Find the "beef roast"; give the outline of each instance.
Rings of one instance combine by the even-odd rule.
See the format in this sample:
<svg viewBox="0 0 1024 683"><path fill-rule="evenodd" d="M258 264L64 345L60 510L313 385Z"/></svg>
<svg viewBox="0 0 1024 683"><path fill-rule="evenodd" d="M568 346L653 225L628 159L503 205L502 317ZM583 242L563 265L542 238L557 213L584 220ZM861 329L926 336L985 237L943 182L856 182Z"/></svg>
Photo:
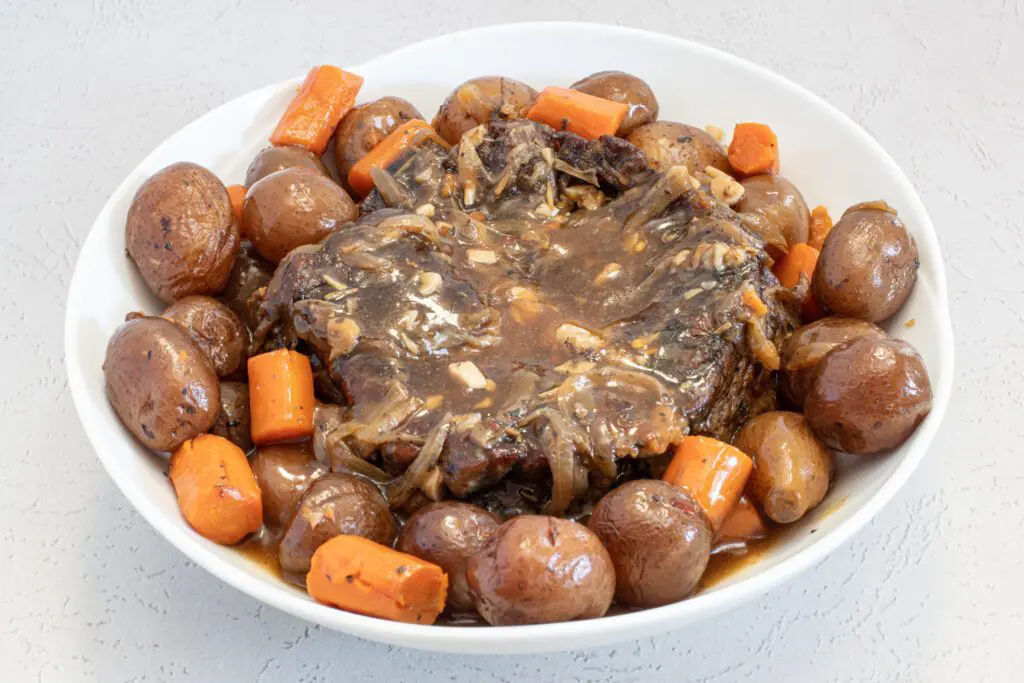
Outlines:
<svg viewBox="0 0 1024 683"><path fill-rule="evenodd" d="M373 173L377 189L362 205L363 216L317 245L297 249L282 261L266 291L256 345L301 347L315 354L350 404L343 436L354 452L368 458L390 453L389 467L406 467L444 413L454 414L437 467L449 491L463 498L508 478L524 481L549 475L544 509L557 515L585 497L589 487L614 483L624 461L661 454L688 432L729 438L745 419L772 406L777 342L795 325L795 306L770 272L762 241L742 226L734 212L711 196L706 179L679 166L663 174L650 170L640 150L616 137L590 141L523 120L497 121L470 131L452 151L428 143Z"/></svg>

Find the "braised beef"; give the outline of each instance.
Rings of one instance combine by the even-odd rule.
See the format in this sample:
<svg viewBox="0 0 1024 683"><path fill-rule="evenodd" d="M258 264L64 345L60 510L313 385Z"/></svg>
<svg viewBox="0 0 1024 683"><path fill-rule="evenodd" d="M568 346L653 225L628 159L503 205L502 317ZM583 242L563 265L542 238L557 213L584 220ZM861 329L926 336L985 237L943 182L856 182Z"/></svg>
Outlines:
<svg viewBox="0 0 1024 683"><path fill-rule="evenodd" d="M544 511L555 515L582 501L595 482L614 483L624 461L658 455L684 435L695 431L728 439L744 420L775 405L771 370L778 366L777 346L795 324L795 307L769 270L762 240L744 227L733 210L711 197L706 179L678 166L662 174L649 169L641 151L617 137L590 141L523 120L496 121L468 132L450 152L431 142L397 159L388 169L374 169L375 190L362 204L363 217L316 245L298 248L282 261L266 290L254 343L268 347L302 345L312 351L351 405L338 435L359 458L378 459L394 474L410 466L445 414L451 414L437 467L447 489L459 497L486 495L487 487L518 477L541 496ZM418 468L416 478L438 476L433 469Z"/></svg>

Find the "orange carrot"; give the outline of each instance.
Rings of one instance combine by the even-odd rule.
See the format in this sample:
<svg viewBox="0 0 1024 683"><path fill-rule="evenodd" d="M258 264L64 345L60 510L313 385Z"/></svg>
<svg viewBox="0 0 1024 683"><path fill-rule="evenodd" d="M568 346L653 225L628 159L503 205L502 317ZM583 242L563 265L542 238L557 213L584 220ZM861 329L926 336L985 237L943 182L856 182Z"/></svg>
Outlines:
<svg viewBox="0 0 1024 683"><path fill-rule="evenodd" d="M812 276L819 256L819 251L805 243L799 243L791 246L789 252L773 265L772 270L784 288L791 288L799 284L801 274L805 275L809 280Z"/></svg>
<svg viewBox="0 0 1024 683"><path fill-rule="evenodd" d="M348 181L353 189L363 197L374 188L371 172L374 167L386 168L398 158L402 153L419 145L426 139L430 139L447 149L449 145L441 139L430 125L424 121L415 119L407 122L396 129L356 163L349 172Z"/></svg>
<svg viewBox="0 0 1024 683"><path fill-rule="evenodd" d="M578 91L560 87L547 87L539 95L527 114L527 118L547 125L557 130L566 130L586 138L595 139L603 135L614 135L628 111L628 104L616 102Z"/></svg>
<svg viewBox="0 0 1024 683"><path fill-rule="evenodd" d="M199 534L219 544L229 545L237 543L250 533L257 531L262 526L262 501L260 489L243 451L229 440L212 434L203 434L182 444L171 456L169 474L177 495L179 506L186 520Z"/></svg>
<svg viewBox="0 0 1024 683"><path fill-rule="evenodd" d="M708 517L713 531L717 532L740 499L752 469L752 459L733 446L709 437L697 436L687 436L677 446L675 454L664 475L663 480L687 490L703 508Z"/></svg>
<svg viewBox="0 0 1024 683"><path fill-rule="evenodd" d="M742 496L734 509L724 521L718 532L716 542L735 542L756 540L766 537L768 532L767 526L761 514L746 496Z"/></svg>
<svg viewBox="0 0 1024 683"><path fill-rule="evenodd" d="M833 227L833 222L826 207L819 205L813 209L810 215L809 235L808 244L812 247L820 251L827 235Z"/></svg>
<svg viewBox="0 0 1024 683"><path fill-rule="evenodd" d="M361 76L327 65L315 67L311 69L299 91L290 103L270 137L270 142L275 145L294 145L304 147L318 155L322 154L341 119L354 105L357 94L364 80Z"/></svg>
<svg viewBox="0 0 1024 683"><path fill-rule="evenodd" d="M804 243L799 243L792 246L787 254L773 265L772 270L778 278L782 286L789 288L794 287L799 284L801 275L806 276L809 282L813 275L819 255L818 250ZM823 312L813 295L809 293L801 309L801 317L804 322L812 322L824 316Z"/></svg>
<svg viewBox="0 0 1024 683"><path fill-rule="evenodd" d="M409 623L432 624L445 606L449 578L440 567L359 536L342 535L329 540L318 548L313 555L310 570L306 577L308 594L316 600L345 610L376 617Z"/></svg>
<svg viewBox="0 0 1024 683"><path fill-rule="evenodd" d="M227 187L232 213L236 221L241 228L242 225L242 215L247 189L244 185L229 185Z"/></svg>
<svg viewBox="0 0 1024 683"><path fill-rule="evenodd" d="M765 173L777 173L779 169L779 153L777 136L768 125L757 123L740 123L735 126L732 140L728 149L728 158L732 169L744 177Z"/></svg>
<svg viewBox="0 0 1024 683"><path fill-rule="evenodd" d="M252 440L258 445L310 437L313 432L313 415L315 404L313 375L309 359L301 353L286 349L281 349L248 358L248 372L250 387L250 415Z"/></svg>

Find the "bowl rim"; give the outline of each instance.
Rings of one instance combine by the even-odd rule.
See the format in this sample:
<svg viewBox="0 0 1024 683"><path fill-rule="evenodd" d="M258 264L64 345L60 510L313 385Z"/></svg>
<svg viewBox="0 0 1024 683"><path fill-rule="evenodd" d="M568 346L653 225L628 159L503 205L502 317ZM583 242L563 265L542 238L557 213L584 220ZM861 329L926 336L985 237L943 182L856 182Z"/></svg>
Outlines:
<svg viewBox="0 0 1024 683"><path fill-rule="evenodd" d="M356 71L378 60L399 58L408 52L490 33L498 40L508 31L565 30L588 32L611 40L620 35L680 47L749 71L787 91L789 95L823 105L892 171L901 192L911 200L914 210L924 219L914 237L927 243L936 267L933 277L939 335L936 373L941 381L933 386L933 405L930 417L920 427L910 448L879 490L830 532L819 537L795 555L737 583L669 605L589 620L550 624L472 628L392 622L335 609L306 599L287 586L268 586L219 557L191 531L164 521L165 513L103 452L103 434L91 416L96 411L88 396L78 347L72 335L77 299L85 295L79 263L98 233L96 226L109 211L117 198L132 190L138 172L160 148L209 115L243 98L276 92L302 79L289 79L251 91L210 110L166 138L131 171L108 198L82 244L69 287L64 330L65 364L72 397L85 433L108 474L144 519L186 556L229 585L250 596L303 619L371 640L429 650L472 653L534 652L588 648L607 642L646 635L723 613L782 584L822 560L863 528L905 484L929 448L946 410L952 390L954 344L949 309L945 269L935 229L923 203L904 172L877 141L849 117L822 98L785 77L755 63L694 41L646 30L595 23L546 21L488 25L444 34L382 54L351 68Z"/></svg>

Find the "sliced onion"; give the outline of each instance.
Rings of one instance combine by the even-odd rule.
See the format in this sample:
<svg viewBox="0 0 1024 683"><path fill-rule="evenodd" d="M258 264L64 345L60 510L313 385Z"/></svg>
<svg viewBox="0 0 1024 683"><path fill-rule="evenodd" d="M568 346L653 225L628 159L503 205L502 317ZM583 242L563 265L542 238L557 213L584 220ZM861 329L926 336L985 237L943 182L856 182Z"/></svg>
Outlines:
<svg viewBox="0 0 1024 683"><path fill-rule="evenodd" d="M388 484L385 491L389 504L392 508L399 507L405 503L413 492L418 489L431 469L435 466L439 459L451 428L453 415L449 412L445 414L427 435L426 439L417 456L402 475Z"/></svg>
<svg viewBox="0 0 1024 683"><path fill-rule="evenodd" d="M556 516L562 515L572 502L576 488L576 468L575 445L570 435L571 429L565 416L554 410L544 410L544 416L548 418L548 424L542 435L545 453L552 475L552 489L550 501L544 506L545 514Z"/></svg>
<svg viewBox="0 0 1024 683"><path fill-rule="evenodd" d="M356 455L344 440L342 426L344 425L345 409L340 406L320 403L314 411L314 421L313 448L316 459L329 467L332 472L348 472L366 477L378 483L383 483L391 479L387 473Z"/></svg>

